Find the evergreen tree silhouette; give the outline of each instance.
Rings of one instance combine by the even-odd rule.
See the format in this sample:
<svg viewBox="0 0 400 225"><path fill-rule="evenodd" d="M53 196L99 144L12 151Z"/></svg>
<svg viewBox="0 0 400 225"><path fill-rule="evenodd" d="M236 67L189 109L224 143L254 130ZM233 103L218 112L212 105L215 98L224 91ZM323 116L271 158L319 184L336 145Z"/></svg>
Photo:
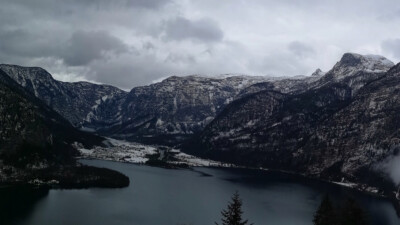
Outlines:
<svg viewBox="0 0 400 225"><path fill-rule="evenodd" d="M239 196L238 192L236 192L232 197L231 202L229 202L227 209L226 209L221 212L222 217L221 221L223 225L244 225L248 224L248 220L243 220L242 217L243 212L241 208L242 208L242 201ZM216 223L214 224L218 225L220 224Z"/></svg>
<svg viewBox="0 0 400 225"><path fill-rule="evenodd" d="M348 198L345 203L341 211L341 225L366 225L368 224L367 217L364 211L357 203L353 198Z"/></svg>
<svg viewBox="0 0 400 225"><path fill-rule="evenodd" d="M368 225L368 220L367 215L365 212L357 203L353 198L349 198L342 204L337 207L334 207L328 196L325 196L316 212L314 216L313 223L315 225Z"/></svg>
<svg viewBox="0 0 400 225"><path fill-rule="evenodd" d="M326 195L322 201L319 207L314 216L314 217L313 221L314 225L332 225L337 224L336 221L335 209L334 208L330 199L328 195Z"/></svg>

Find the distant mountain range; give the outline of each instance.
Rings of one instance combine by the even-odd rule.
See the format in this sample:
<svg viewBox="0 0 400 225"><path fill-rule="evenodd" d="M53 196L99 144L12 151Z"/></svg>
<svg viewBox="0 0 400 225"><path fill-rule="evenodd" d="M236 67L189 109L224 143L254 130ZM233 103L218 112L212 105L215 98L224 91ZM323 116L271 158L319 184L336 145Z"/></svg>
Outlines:
<svg viewBox="0 0 400 225"><path fill-rule="evenodd" d="M15 95L23 97L10 96L3 100L0 106L6 114L0 120L8 125L1 128L3 141L10 129L16 129L11 137L23 132L41 136L37 140L47 141L53 133L62 140L64 137L68 146L73 140L84 144L86 137L66 138L51 128L53 123L61 124L71 130L70 134L77 133L79 129L100 135L140 142L180 146L184 151L210 158L256 167L263 167L289 171L336 180L375 182L383 177L375 171L373 166L398 153L400 136L399 129L400 101L398 97L400 89L400 64L396 65L382 56L364 55L346 53L330 71L322 72L319 68L310 76L282 77L223 76L217 77L194 76L180 77L174 76L154 84L133 88L129 93L108 85L101 85L84 82L68 83L55 80L49 73L40 68L9 65L0 65L1 76L17 90ZM27 127L31 120L43 121L39 127ZM17 117L28 111L24 108L28 108L33 111L22 118ZM11 107L23 107L12 113ZM12 103L18 106L9 105L12 99L18 99ZM26 127L25 131L19 130L18 126ZM37 132L38 129L50 130L45 132ZM35 136L25 135L21 139ZM3 93L12 93L4 89Z"/></svg>
<svg viewBox="0 0 400 225"><path fill-rule="evenodd" d="M232 76L226 75L215 78L198 76L176 77L169 77L161 82L141 87L135 87L129 93L108 85L100 85L83 82L72 83L57 81L46 70L35 67L24 67L12 65L0 65L0 69L6 73L19 84L61 115L77 128L113 137L138 141L146 141L167 144L173 144L194 133L200 131L228 104L238 95L240 91L253 84L282 78L243 76Z"/></svg>
<svg viewBox="0 0 400 225"><path fill-rule="evenodd" d="M398 92L400 91L400 64L396 65L383 57L373 56L365 56L348 53L329 71L318 79L292 93L279 91L269 84L252 93L229 104L204 130L185 145L185 150L207 157L226 160L241 164L291 171L308 175L322 177L339 181L343 179L353 181L374 182L382 176L374 169L374 165L398 154L399 143L400 115L400 104Z"/></svg>

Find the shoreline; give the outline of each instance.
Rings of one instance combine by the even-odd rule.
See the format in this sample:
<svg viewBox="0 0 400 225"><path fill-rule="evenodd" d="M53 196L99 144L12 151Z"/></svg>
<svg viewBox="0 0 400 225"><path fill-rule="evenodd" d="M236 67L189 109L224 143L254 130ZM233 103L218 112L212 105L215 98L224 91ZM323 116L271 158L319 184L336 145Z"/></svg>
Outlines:
<svg viewBox="0 0 400 225"><path fill-rule="evenodd" d="M312 176L305 174L297 173L289 171L281 170L271 169L260 167L251 167L241 166L230 163L223 163L220 165L188 165L188 167L166 167L154 165L147 164L142 162L138 163L118 160L98 158L92 157L83 157L81 156L76 159L87 160L99 160L103 161L123 163L136 165L143 166L149 166L161 168L166 169L185 169L204 168L227 169L245 169L250 170L271 172L280 173L299 177L338 186L365 194L371 196L378 198L385 199L391 202L399 218L400 218L400 200L396 198L396 196L393 192L392 195L385 193L379 193L379 188L375 187L367 186L366 184L346 182L338 182ZM174 162L173 165L177 165ZM206 158L202 160L207 160Z"/></svg>
<svg viewBox="0 0 400 225"><path fill-rule="evenodd" d="M317 180L361 192L373 196L390 200L393 204L399 217L400 217L400 200L396 198L395 190L393 190L377 186L373 186L363 183L355 183L345 180L339 181L331 180L321 177L316 174L297 173L292 171L271 169L260 167L254 167L244 166L201 158L196 156L187 154L177 149L165 146L153 145L148 145L140 143L132 142L105 137L107 142L111 144L107 147L103 147L95 146L94 148L90 149L77 148L81 155L78 159L89 159L109 161L152 166L170 169L179 169L200 167L215 168L234 168L276 172L298 176L309 179Z"/></svg>
<svg viewBox="0 0 400 225"><path fill-rule="evenodd" d="M125 175L117 171L105 168L100 168L79 164L72 165L52 167L37 169L24 169L13 167L8 167L9 174L1 174L0 181L0 187L19 186L43 187L53 189L73 189L96 188L121 188L129 186L130 182L129 178Z"/></svg>

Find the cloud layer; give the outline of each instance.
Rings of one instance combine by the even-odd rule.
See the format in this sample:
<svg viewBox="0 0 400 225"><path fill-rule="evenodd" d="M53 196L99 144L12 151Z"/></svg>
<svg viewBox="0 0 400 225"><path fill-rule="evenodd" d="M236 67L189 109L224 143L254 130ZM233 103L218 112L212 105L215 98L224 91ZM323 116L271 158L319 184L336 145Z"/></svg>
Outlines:
<svg viewBox="0 0 400 225"><path fill-rule="evenodd" d="M303 1L241 0L224 1L164 0L38 0L26 1L2 0L0 11L0 63L5 63L44 67L58 79L69 81L86 80L115 85L125 89L147 84L160 78L172 75L238 73L254 75L288 75L309 74L317 68L328 70L338 61L343 53L352 51L364 54L381 54L396 62L400 61L400 31L398 27L400 20L400 7L397 0L389 0L383 3L377 0L332 1L318 0Z"/></svg>
<svg viewBox="0 0 400 225"><path fill-rule="evenodd" d="M191 21L185 18L181 17L177 17L173 19L166 22L165 27L165 37L169 40L182 41L187 39L196 40L202 42L218 42L222 40L223 36L223 31L219 27L216 22L209 19L202 19Z"/></svg>
<svg viewBox="0 0 400 225"><path fill-rule="evenodd" d="M393 182L397 185L400 185L400 155L395 155L397 156L391 156L387 158L387 159L376 166L376 169L379 171L383 172L388 175Z"/></svg>

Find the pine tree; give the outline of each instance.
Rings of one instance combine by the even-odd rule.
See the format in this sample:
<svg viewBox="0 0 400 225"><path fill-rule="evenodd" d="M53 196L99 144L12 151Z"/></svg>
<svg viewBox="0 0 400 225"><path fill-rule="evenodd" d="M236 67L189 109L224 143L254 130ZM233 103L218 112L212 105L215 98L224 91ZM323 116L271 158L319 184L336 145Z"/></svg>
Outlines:
<svg viewBox="0 0 400 225"><path fill-rule="evenodd" d="M342 209L341 216L341 225L366 225L368 224L366 215L364 211L357 203L354 199L350 198L348 199L347 199Z"/></svg>
<svg viewBox="0 0 400 225"><path fill-rule="evenodd" d="M367 225L368 223L367 217L364 211L357 203L354 199L350 198L346 200L344 204L337 208L334 208L328 196L325 196L314 216L313 221L314 225Z"/></svg>
<svg viewBox="0 0 400 225"><path fill-rule="evenodd" d="M314 216L314 217L313 221L314 225L332 225L336 224L335 218L336 218L335 214L335 210L330 200L328 195L326 195L322 201L319 207Z"/></svg>
<svg viewBox="0 0 400 225"><path fill-rule="evenodd" d="M222 225L244 225L248 224L248 220L242 220L242 216L243 212L241 208L242 206L242 201L239 196L238 192L236 192L232 197L231 202L229 202L227 209L226 209L221 212L222 216ZM218 225L220 224L216 223L214 224Z"/></svg>

